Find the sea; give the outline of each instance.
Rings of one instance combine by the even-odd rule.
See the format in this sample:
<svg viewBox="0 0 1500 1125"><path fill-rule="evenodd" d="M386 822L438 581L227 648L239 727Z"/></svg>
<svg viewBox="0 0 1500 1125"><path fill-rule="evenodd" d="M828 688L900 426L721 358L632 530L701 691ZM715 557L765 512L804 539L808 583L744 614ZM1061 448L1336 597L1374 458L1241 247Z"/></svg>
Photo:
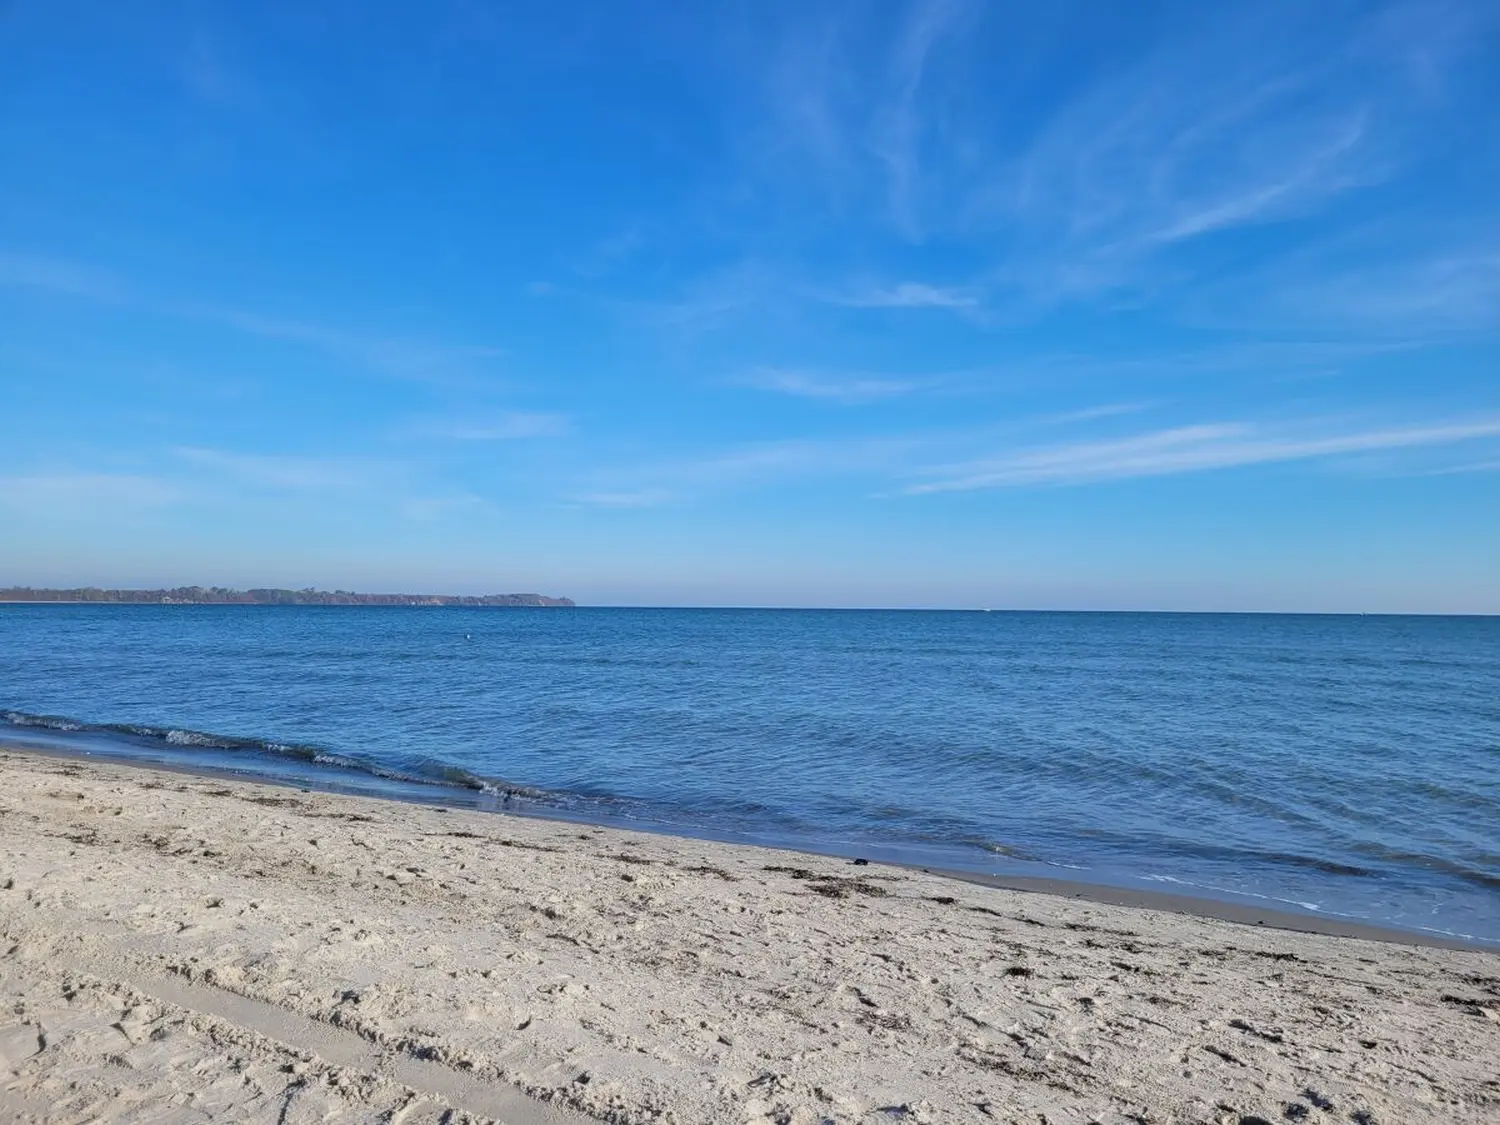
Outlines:
<svg viewBox="0 0 1500 1125"><path fill-rule="evenodd" d="M1500 945L1500 618L1462 617L587 608L306 607L172 605L0 605L0 742L266 778L306 786L1006 876L1031 876L1191 895Z"/></svg>

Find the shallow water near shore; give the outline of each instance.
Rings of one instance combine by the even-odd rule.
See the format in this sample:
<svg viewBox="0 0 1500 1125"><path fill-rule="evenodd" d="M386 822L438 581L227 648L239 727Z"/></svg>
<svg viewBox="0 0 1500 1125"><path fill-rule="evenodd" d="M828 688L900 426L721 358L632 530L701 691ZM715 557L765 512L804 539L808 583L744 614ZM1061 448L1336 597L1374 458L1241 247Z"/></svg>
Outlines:
<svg viewBox="0 0 1500 1125"><path fill-rule="evenodd" d="M1500 943L1500 618L821 611L15 605L0 609L0 740L236 771L391 796L444 796L488 807L999 874L1023 874L1165 890Z"/></svg>

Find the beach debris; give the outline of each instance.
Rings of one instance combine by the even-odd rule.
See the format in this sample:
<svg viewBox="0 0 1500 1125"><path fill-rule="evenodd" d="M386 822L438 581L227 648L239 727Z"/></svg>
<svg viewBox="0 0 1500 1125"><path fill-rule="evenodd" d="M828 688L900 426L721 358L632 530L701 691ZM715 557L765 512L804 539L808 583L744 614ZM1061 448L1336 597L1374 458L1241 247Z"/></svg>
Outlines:
<svg viewBox="0 0 1500 1125"><path fill-rule="evenodd" d="M770 865L762 868L764 871L789 875L793 879L806 882L809 890L825 897L839 899L847 898L851 894L859 894L871 897L886 897L889 893L885 888L869 882L863 877L850 878L817 873L805 868L782 865Z"/></svg>
<svg viewBox="0 0 1500 1125"><path fill-rule="evenodd" d="M1238 1066L1245 1066L1246 1064L1234 1055L1227 1051L1212 1045L1204 1045L1203 1050L1225 1061Z"/></svg>
<svg viewBox="0 0 1500 1125"><path fill-rule="evenodd" d="M1443 1003L1463 1007L1467 1014L1483 1018L1490 1013L1486 1010L1493 1010L1496 1015L1500 1015L1500 1000L1468 997L1445 993L1440 998Z"/></svg>
<svg viewBox="0 0 1500 1125"><path fill-rule="evenodd" d="M897 1120L908 1120L922 1125L933 1120L931 1104L924 1100L911 1103L901 1103L876 1108L873 1112L882 1113Z"/></svg>
<svg viewBox="0 0 1500 1125"><path fill-rule="evenodd" d="M1236 1018L1230 1020L1228 1026L1234 1029L1242 1031L1271 1043L1284 1043L1284 1037L1279 1031L1265 1031L1255 1027L1243 1019Z"/></svg>
<svg viewBox="0 0 1500 1125"><path fill-rule="evenodd" d="M713 875L727 882L735 882L739 879L722 868L707 864L682 868L684 873L708 875Z"/></svg>

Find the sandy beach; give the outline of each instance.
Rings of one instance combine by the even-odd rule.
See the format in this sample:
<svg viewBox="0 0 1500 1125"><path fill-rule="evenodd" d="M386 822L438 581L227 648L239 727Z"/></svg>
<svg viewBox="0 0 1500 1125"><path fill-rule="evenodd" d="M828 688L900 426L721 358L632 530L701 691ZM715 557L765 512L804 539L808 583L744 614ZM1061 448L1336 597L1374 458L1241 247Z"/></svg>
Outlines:
<svg viewBox="0 0 1500 1125"><path fill-rule="evenodd" d="M1485 951L1282 930L1167 910L977 885L906 869L562 823L364 799L6 750L0 792L0 999L0 1117L25 1122L750 1122L1022 1122L1033 1123L1493 1122L1500 1118L1500 955Z"/></svg>

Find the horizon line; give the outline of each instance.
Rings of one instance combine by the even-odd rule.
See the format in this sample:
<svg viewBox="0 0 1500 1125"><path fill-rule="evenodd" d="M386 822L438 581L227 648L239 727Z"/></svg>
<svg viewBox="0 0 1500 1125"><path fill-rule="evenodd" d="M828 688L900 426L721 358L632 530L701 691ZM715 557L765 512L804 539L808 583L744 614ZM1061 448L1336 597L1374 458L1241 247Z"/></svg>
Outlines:
<svg viewBox="0 0 1500 1125"><path fill-rule="evenodd" d="M1433 618L1500 618L1500 611L1475 610L1465 611L1379 610L1210 609L965 606L881 605L780 605L731 604L587 603L568 598L572 605L490 605L370 603L170 602L72 599L0 599L0 606L107 606L195 608L296 609L405 609L602 610L866 613L993 613L1009 615L1035 614L1201 616ZM454 598L529 596L416 593L369 593L371 597ZM122 592L144 592L122 587ZM272 587L253 587L249 589L276 589Z"/></svg>

